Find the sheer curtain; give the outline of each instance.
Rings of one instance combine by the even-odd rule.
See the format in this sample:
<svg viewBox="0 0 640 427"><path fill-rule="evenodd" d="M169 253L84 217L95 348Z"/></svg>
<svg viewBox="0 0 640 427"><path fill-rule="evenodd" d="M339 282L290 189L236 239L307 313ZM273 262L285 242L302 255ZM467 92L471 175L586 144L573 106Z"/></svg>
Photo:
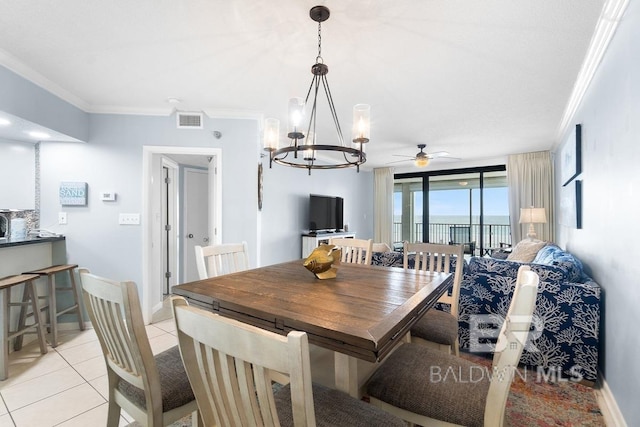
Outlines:
<svg viewBox="0 0 640 427"><path fill-rule="evenodd" d="M554 177L553 164L550 151L538 152L510 155L507 162L507 171L509 190L509 207L512 242L515 246L526 235L529 224L519 224L520 208L534 207L539 208L546 208L547 224L534 224L538 240L553 241L555 237L554 191Z"/></svg>
<svg viewBox="0 0 640 427"><path fill-rule="evenodd" d="M394 183L393 168L376 168L374 171L374 242L379 243L385 243L393 248L392 242L393 210L393 191Z"/></svg>

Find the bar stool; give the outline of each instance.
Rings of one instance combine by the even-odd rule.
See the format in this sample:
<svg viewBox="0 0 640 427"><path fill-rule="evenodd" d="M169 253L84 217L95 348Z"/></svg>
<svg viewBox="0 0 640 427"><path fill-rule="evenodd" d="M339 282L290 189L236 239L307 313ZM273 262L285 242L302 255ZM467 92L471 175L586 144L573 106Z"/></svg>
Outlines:
<svg viewBox="0 0 640 427"><path fill-rule="evenodd" d="M35 328L35 332L37 335L42 355L47 353L47 348L44 335L43 324L38 307L38 298L36 289L33 281L41 276L34 274L22 274L0 278L0 309L2 321L2 326L0 329L0 380L5 380L8 376L9 341L15 337L14 350L20 350L22 346L22 339L24 334ZM21 312L17 327L15 331L10 331L10 306L21 306ZM11 303L11 287L24 283L22 302ZM34 315L34 324L25 327L25 319L26 305L30 304Z"/></svg>
<svg viewBox="0 0 640 427"><path fill-rule="evenodd" d="M48 324L51 334L50 345L55 348L58 343L58 336L57 319L60 315L75 311L77 312L80 331L85 329L79 301L79 295L75 280L74 271L78 266L77 264L64 264L62 265L56 265L24 273L26 274L36 274L42 277L46 276L47 280L48 296L43 298L48 298L48 304L40 308L41 311L47 311L48 315ZM69 291L73 294L74 305L57 312L56 294L62 291ZM61 273L65 272L69 273L70 283L71 287L60 288L56 288L55 275Z"/></svg>

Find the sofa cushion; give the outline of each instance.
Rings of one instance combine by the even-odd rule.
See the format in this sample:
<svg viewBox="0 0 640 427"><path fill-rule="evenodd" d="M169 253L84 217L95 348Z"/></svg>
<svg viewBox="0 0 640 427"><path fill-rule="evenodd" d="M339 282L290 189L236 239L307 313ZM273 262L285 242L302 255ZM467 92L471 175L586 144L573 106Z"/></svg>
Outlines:
<svg viewBox="0 0 640 427"><path fill-rule="evenodd" d="M507 258L507 260L520 262L529 263L533 261L537 254L548 242L534 239L524 239L517 244L513 249L511 253Z"/></svg>
<svg viewBox="0 0 640 427"><path fill-rule="evenodd" d="M580 282L585 280L582 263L574 256L555 245L549 244L541 249L533 260L532 262L538 264L542 264L564 268L568 273L568 281L573 282Z"/></svg>

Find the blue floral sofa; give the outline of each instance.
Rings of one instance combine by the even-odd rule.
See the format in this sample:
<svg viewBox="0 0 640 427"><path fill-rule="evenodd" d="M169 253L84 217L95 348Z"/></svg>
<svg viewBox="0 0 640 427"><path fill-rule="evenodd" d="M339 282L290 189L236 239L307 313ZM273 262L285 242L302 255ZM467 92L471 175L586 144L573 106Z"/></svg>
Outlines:
<svg viewBox="0 0 640 427"><path fill-rule="evenodd" d="M569 380L592 384L596 382L599 343L600 305L600 286L584 273L581 261L552 243L538 251L532 262L527 263L484 257L472 257L464 266L464 273L461 285L459 311L459 335L461 351L484 352L476 344L486 342L478 338L478 322L484 323L484 319L503 319L510 303L516 280L518 267L528 265L540 276L540 281L534 316L534 327L520 363L532 368L532 374L556 381ZM397 252L373 252L372 264L399 267L403 267L403 255ZM411 254L408 267L413 267Z"/></svg>

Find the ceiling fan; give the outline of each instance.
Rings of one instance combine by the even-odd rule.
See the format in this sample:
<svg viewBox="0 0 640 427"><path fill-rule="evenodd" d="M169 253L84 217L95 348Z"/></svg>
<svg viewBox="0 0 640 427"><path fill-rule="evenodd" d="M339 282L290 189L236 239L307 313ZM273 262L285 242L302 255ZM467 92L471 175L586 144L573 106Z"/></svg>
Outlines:
<svg viewBox="0 0 640 427"><path fill-rule="evenodd" d="M393 155L400 157L407 157L407 159L388 163L389 164L409 161L413 161L417 167L426 167L429 163L431 159L441 158L445 158L453 160L460 160L457 158L450 157L448 152L444 151L435 152L431 153L424 152L425 147L426 149L426 144L418 144L417 146L420 150L415 156L397 155Z"/></svg>

